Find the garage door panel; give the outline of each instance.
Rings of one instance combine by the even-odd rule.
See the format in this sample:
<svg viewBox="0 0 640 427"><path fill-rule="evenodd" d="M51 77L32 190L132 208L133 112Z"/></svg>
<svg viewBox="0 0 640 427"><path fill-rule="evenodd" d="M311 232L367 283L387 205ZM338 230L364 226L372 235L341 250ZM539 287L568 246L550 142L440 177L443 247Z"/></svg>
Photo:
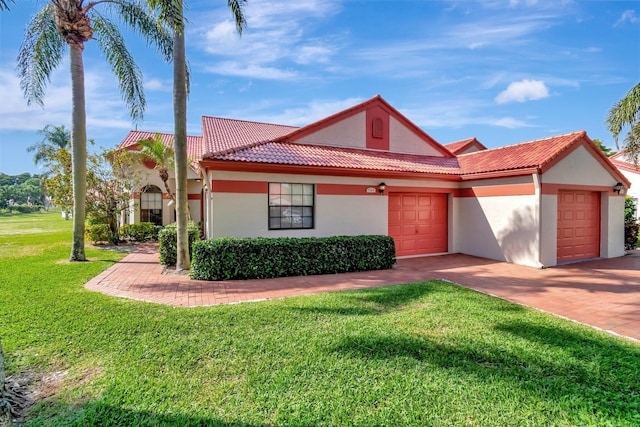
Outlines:
<svg viewBox="0 0 640 427"><path fill-rule="evenodd" d="M558 195L558 227L557 258L559 262L600 257L600 196L599 192L575 191L560 191Z"/></svg>
<svg viewBox="0 0 640 427"><path fill-rule="evenodd" d="M393 194L389 194L389 235L394 238L396 246L396 252L398 256L436 253L448 251L448 216L447 212L448 206L448 196L444 194Z"/></svg>

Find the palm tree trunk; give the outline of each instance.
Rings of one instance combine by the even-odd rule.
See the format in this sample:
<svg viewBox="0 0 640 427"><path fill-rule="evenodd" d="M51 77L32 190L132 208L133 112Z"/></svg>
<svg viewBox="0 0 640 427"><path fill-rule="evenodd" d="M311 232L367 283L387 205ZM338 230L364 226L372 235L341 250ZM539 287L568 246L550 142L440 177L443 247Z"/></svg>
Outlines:
<svg viewBox="0 0 640 427"><path fill-rule="evenodd" d="M73 191L73 231L70 261L86 261L84 242L85 220L86 210L85 205L87 184L86 179L86 159L87 155L86 146L86 116L83 59L83 47L76 44L69 44L72 91L72 159Z"/></svg>
<svg viewBox="0 0 640 427"><path fill-rule="evenodd" d="M174 66L174 116L175 126L174 141L175 163L176 191L177 227L177 250L176 271L189 270L190 264L188 226L188 190L187 183L188 163L186 127L187 101L187 84L184 27L179 30L174 28L173 52ZM181 0L179 10L183 10L183 4ZM180 23L184 19L180 17Z"/></svg>

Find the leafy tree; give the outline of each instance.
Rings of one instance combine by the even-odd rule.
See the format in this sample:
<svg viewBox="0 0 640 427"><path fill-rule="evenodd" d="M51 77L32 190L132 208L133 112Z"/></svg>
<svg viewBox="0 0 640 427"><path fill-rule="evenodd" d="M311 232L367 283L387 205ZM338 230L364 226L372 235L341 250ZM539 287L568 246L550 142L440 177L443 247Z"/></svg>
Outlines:
<svg viewBox="0 0 640 427"><path fill-rule="evenodd" d="M43 135L42 140L27 147L27 152L34 152L34 164L38 165L42 163L51 153L60 148L67 148L70 144L71 138L71 134L69 130L65 129L64 125L56 126L50 124L45 126L42 130L37 132Z"/></svg>
<svg viewBox="0 0 640 427"><path fill-rule="evenodd" d="M33 17L27 27L25 37L18 56L18 72L24 94L28 102L42 105L46 85L52 71L60 65L64 51L68 47L70 63L72 94L72 127L73 217L73 235L70 261L85 261L84 240L85 217L87 140L83 54L85 43L92 39L96 40L118 80L122 95L134 120L141 119L146 106L141 74L125 44L116 24L104 12L111 12L139 33L151 44L157 46L167 59L171 58L172 48L170 35L153 15L139 4L129 0L105 0L84 4L83 0L51 0ZM7 9L8 0L0 0L2 9ZM98 7L106 9L98 11Z"/></svg>
<svg viewBox="0 0 640 427"><path fill-rule="evenodd" d="M122 213L129 208L132 191L138 186L139 174L134 166L135 160L131 153L125 150L108 150L96 155L90 155L88 159L90 166L88 176L87 211L89 217L94 223L105 224L109 227L110 243L119 244L119 220Z"/></svg>
<svg viewBox="0 0 640 427"><path fill-rule="evenodd" d="M597 139L593 139L593 141L598 148L608 157L610 157L616 154L616 152L604 144L601 140Z"/></svg>
<svg viewBox="0 0 640 427"><path fill-rule="evenodd" d="M10 199L17 205L24 205L28 204L35 205L44 205L44 189L42 183L42 175L32 175L28 173L12 176L0 173L0 208L7 208Z"/></svg>
<svg viewBox="0 0 640 427"><path fill-rule="evenodd" d="M146 139L137 141L137 143L141 148L139 152L134 152L137 157L144 161L149 161L155 164L154 169L158 171L159 176L163 182L166 191L175 204L176 201L175 194L170 188L168 183L169 177L169 170L174 168L175 164L174 150L171 146L167 146L162 142L160 134L156 133L153 139Z"/></svg>
<svg viewBox="0 0 640 427"><path fill-rule="evenodd" d="M174 140L175 162L176 195L177 231L177 254L176 271L188 270L190 265L188 223L189 219L187 178L188 168L187 135L186 131L187 111L187 97L189 85L185 49L184 30L185 26L184 9L184 0L146 0L154 7L160 7L160 19L173 29L173 70L174 80L173 84L174 122ZM240 35L247 24L242 9L247 0L227 0L227 4L234 17L237 31Z"/></svg>
<svg viewBox="0 0 640 427"><path fill-rule="evenodd" d="M640 83L638 83L628 92L626 96L618 101L610 110L606 121L609 130L612 134L618 147L618 138L623 128L627 126L630 128L623 141L622 147L626 153L626 157L637 166L640 158Z"/></svg>
<svg viewBox="0 0 640 427"><path fill-rule="evenodd" d="M53 153L46 159L45 164L46 168L50 171L49 175L44 179L44 186L47 194L51 197L52 203L63 211L68 212L72 210L74 202L72 170L72 156L70 151L66 148L60 148Z"/></svg>

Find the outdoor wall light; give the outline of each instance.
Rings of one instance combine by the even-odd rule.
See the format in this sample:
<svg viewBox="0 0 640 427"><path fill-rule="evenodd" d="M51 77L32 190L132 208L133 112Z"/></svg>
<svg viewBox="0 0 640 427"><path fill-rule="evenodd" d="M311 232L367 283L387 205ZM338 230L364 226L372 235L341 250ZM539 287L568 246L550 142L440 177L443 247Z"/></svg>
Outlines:
<svg viewBox="0 0 640 427"><path fill-rule="evenodd" d="M378 186L378 192L382 194L385 190L386 188L386 184L383 182L381 182Z"/></svg>
<svg viewBox="0 0 640 427"><path fill-rule="evenodd" d="M623 184L620 182L618 182L614 185L613 190L613 191L619 194L620 194L623 188Z"/></svg>

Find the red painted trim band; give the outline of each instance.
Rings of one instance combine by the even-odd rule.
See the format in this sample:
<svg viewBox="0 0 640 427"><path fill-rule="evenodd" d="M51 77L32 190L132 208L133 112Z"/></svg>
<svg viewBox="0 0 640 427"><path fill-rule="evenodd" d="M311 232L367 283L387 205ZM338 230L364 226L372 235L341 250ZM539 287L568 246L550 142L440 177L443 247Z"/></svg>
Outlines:
<svg viewBox="0 0 640 427"><path fill-rule="evenodd" d="M268 183L260 181L247 181L225 180L213 180L211 183L212 192L225 193L249 193L266 194L268 191Z"/></svg>
<svg viewBox="0 0 640 427"><path fill-rule="evenodd" d="M506 196L535 195L535 187L533 183L523 183L521 184L513 184L475 187L460 189L458 197L485 197Z"/></svg>

